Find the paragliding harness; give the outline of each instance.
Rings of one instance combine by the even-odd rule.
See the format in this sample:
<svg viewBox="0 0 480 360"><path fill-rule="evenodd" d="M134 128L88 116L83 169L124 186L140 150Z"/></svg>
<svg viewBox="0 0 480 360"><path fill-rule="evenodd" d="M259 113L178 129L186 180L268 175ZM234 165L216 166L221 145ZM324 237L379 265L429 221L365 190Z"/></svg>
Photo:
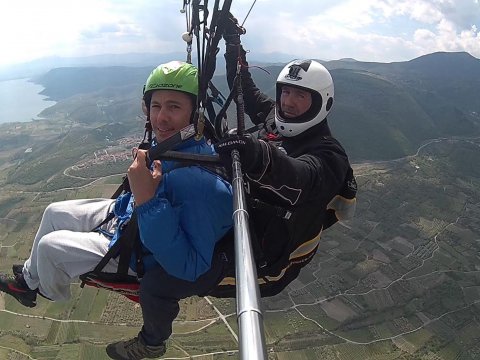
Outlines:
<svg viewBox="0 0 480 360"><path fill-rule="evenodd" d="M122 231L120 236L93 270L80 276L81 286L87 285L114 291L125 296L134 301L139 302L139 280L144 276L144 268L142 259L145 254L141 244L137 221L137 212L134 210L130 219L127 223L122 225ZM149 159L155 160L160 159L168 159L180 161L170 171L183 167L200 164L200 166L221 177L226 179L227 175L223 168L217 165L218 160L216 156L192 154L178 153L174 151L163 151L157 147L153 147L149 149ZM109 261L118 257L118 267L116 273L102 272ZM111 198L116 198L119 194L130 191L127 177L125 177L122 184ZM96 231L109 222L115 217L113 211L97 226L91 231ZM132 256L135 256L136 276L128 274L129 269ZM161 148L165 148L166 144L169 140L173 143L173 139L168 139L161 143ZM143 142L140 148L147 149L148 145ZM187 128L193 129L193 125Z"/></svg>
<svg viewBox="0 0 480 360"><path fill-rule="evenodd" d="M144 270L143 257L146 253L141 244L137 220L137 212L134 210L128 222L122 225L122 231L120 236L93 270L80 276L81 284L82 289L86 285L110 290L125 296L131 300L139 303L139 291L140 285L139 280L144 276ZM190 166L192 163L205 162L202 167L223 178L227 176L225 172L221 167L210 164L216 158L203 155L190 156L193 154L183 154L170 151L166 151L164 155L157 156L160 159L174 159L182 161L175 166L171 171L185 166ZM118 258L118 265L116 274L102 271L110 260ZM115 217L113 211L96 227L91 231L96 231L109 222ZM129 270L132 257L133 255L135 260L136 275L129 275ZM128 180L124 181L121 187L128 189ZM124 192L116 190L115 194Z"/></svg>
<svg viewBox="0 0 480 360"><path fill-rule="evenodd" d="M139 302L139 284L138 279L142 277L144 272L143 270L142 251L138 232L137 217L134 211L131 218L124 228L120 237L108 251L97 265L94 270L80 276L81 284L82 288L87 285L114 291L125 296L131 300ZM109 261L118 256L118 267L116 273L110 273L102 271ZM129 266L133 252L135 254L136 262L137 276L128 275ZM96 228L99 228L113 219L113 212Z"/></svg>
<svg viewBox="0 0 480 360"><path fill-rule="evenodd" d="M320 233L311 239L300 241L291 237L286 247L287 251L281 253L280 258L276 259L274 264L267 263L263 248L268 248L270 244L277 245L278 238L265 237L252 231L252 241L257 269L257 280L261 296L266 297L277 295L293 280L297 277L301 269L311 261L316 253L322 232L339 221L352 219L355 213L357 185L351 168L349 168L342 187L339 192L328 204ZM287 224L295 218L296 208L288 209L270 204L258 199L247 197L249 209L260 209L273 217L277 217ZM223 280L208 295L220 298L229 298L235 296L236 279L234 263L228 262ZM234 257L232 242L224 239L220 243L221 249L229 259ZM250 216L250 228L255 229L255 217Z"/></svg>

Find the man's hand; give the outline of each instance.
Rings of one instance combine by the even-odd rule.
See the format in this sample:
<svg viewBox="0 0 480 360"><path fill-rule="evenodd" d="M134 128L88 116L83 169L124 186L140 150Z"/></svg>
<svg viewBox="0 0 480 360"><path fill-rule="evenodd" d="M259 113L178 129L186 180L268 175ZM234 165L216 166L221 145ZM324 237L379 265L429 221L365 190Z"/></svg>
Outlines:
<svg viewBox="0 0 480 360"><path fill-rule="evenodd" d="M131 190L134 196L136 205L140 205L148 201L154 197L157 188L162 178L162 172L161 163L159 160L155 160L153 164L153 170L147 169L147 151L143 150L137 150L136 156L132 164L128 169L127 174Z"/></svg>
<svg viewBox="0 0 480 360"><path fill-rule="evenodd" d="M248 173L250 172L254 173L262 164L263 154L263 147L258 139L250 134L244 135L237 135L226 138L214 145L215 149L227 170L231 169L232 160L231 159L231 152L235 149L239 151L243 170Z"/></svg>
<svg viewBox="0 0 480 360"><path fill-rule="evenodd" d="M237 45L240 44L240 35L245 34L246 32L244 28L240 26L237 19L230 13L229 12L227 20L225 22L225 27L222 35L225 40L227 44L233 45Z"/></svg>

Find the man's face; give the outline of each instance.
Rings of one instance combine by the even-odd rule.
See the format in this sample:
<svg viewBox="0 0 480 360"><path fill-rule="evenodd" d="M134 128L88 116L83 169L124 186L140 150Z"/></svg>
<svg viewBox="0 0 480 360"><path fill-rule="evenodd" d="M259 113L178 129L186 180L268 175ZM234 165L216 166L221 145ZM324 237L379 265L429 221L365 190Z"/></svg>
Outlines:
<svg viewBox="0 0 480 360"><path fill-rule="evenodd" d="M191 97L182 92L171 90L158 90L153 93L150 105L150 118L154 134L155 134L157 141L162 141L171 136L189 124L191 115L193 108Z"/></svg>
<svg viewBox="0 0 480 360"><path fill-rule="evenodd" d="M284 114L285 118L292 118L297 117L304 114L308 110L312 104L312 97L310 92L294 87L283 85L281 89L280 103L281 109Z"/></svg>

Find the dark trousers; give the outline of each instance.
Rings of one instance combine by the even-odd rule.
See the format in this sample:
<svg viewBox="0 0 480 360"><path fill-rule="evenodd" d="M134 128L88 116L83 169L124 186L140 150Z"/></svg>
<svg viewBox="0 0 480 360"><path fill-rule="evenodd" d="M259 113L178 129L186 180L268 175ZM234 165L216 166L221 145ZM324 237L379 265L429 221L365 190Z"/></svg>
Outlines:
<svg viewBox="0 0 480 360"><path fill-rule="evenodd" d="M196 295L201 296L206 294L222 280L224 269L225 259L224 254L220 254L214 253L211 268L194 282L183 280L170 275L160 266L148 270L145 274L140 283L140 303L142 310L143 320L144 324L140 333L143 339L149 345L159 345L169 338L172 332L172 324L179 312L179 300Z"/></svg>

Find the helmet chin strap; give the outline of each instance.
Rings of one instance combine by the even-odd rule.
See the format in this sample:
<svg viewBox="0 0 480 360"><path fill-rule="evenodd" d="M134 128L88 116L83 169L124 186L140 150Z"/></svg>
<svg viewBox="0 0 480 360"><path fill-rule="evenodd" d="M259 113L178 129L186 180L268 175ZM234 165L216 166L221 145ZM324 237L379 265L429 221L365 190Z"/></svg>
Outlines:
<svg viewBox="0 0 480 360"><path fill-rule="evenodd" d="M142 144L146 143L151 144L152 140L152 135L153 129L151 124L149 110L149 105L148 107L144 99L142 99L142 110L144 114L146 117L144 137L143 136Z"/></svg>
<svg viewBox="0 0 480 360"><path fill-rule="evenodd" d="M141 145L146 144L148 144L148 148L149 148L151 143L152 143L152 133L153 131L151 123L149 117L147 117L147 120L145 124L145 131L144 135L140 148L145 148Z"/></svg>

